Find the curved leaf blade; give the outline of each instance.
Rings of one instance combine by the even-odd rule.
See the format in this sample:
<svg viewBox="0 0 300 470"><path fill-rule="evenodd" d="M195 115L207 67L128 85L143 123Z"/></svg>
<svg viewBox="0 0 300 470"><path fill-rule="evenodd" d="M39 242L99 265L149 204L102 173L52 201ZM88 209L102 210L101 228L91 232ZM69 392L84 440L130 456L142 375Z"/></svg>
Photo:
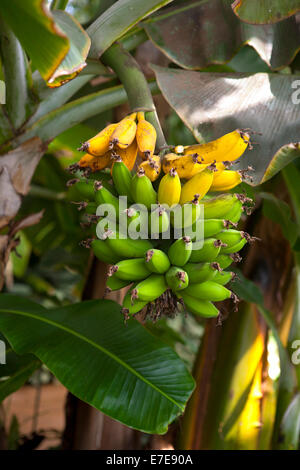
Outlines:
<svg viewBox="0 0 300 470"><path fill-rule="evenodd" d="M237 0L233 2L232 7L234 12L242 21L253 24L264 24L275 23L293 15L300 9L298 0Z"/></svg>
<svg viewBox="0 0 300 470"><path fill-rule="evenodd" d="M182 412L194 386L193 380L182 362L173 350L152 336L136 320L130 320L126 327L121 317L119 304L106 300L88 301L58 309L47 310L39 305L25 299L6 294L2 296L0 310L0 327L16 351L22 354L31 352L41 359L63 384L75 395L115 419L131 427L150 433L163 433L167 431L168 424Z"/></svg>
<svg viewBox="0 0 300 470"><path fill-rule="evenodd" d="M300 430L300 393L298 393L293 399L290 404L285 413L282 421L280 430L281 434L281 441L278 449L285 450L298 450L299 446Z"/></svg>
<svg viewBox="0 0 300 470"><path fill-rule="evenodd" d="M293 83L300 76L258 73L253 75L245 74L203 73L152 66L157 78L158 84L164 96L170 105L194 134L197 140L201 142L213 140L237 128L249 128L263 135L255 134L254 139L256 143L253 150L247 150L236 167L241 169L246 168L250 165L254 167L253 178L253 185L257 185L268 180L289 163L300 156L299 129L300 107L293 102Z"/></svg>

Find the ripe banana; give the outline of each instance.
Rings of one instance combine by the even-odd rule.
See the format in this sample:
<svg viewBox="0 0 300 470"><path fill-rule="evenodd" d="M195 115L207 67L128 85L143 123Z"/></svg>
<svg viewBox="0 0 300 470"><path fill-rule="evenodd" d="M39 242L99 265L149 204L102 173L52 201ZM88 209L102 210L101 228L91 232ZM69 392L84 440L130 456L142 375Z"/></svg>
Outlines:
<svg viewBox="0 0 300 470"><path fill-rule="evenodd" d="M208 168L195 175L184 184L181 190L180 203L182 205L188 202L190 202L194 199L196 194L199 195L198 199L201 200L206 194L209 190L213 180L213 171Z"/></svg>
<svg viewBox="0 0 300 470"><path fill-rule="evenodd" d="M198 299L203 300L218 301L222 301L228 299L232 297L231 291L226 288L213 280L207 281L200 283L190 284L185 290L186 294Z"/></svg>
<svg viewBox="0 0 300 470"><path fill-rule="evenodd" d="M187 272L182 269L175 266L172 266L167 272L165 275L166 281L169 287L175 292L179 290L185 289L188 286L189 282L189 278Z"/></svg>
<svg viewBox="0 0 300 470"><path fill-rule="evenodd" d="M82 145L78 150L81 151L85 151L94 156L101 156L107 153L109 149L109 145L111 136L118 125L114 123L109 125L95 136L84 143Z"/></svg>
<svg viewBox="0 0 300 470"><path fill-rule="evenodd" d="M123 288L131 284L133 282L130 280L122 280L115 276L109 276L107 280L106 285L111 291L115 291Z"/></svg>
<svg viewBox="0 0 300 470"><path fill-rule="evenodd" d="M147 301L136 300L138 299L132 300L131 298L131 294L130 289L126 294L123 300L123 313L127 313L133 315L137 313L143 309L148 303Z"/></svg>
<svg viewBox="0 0 300 470"><path fill-rule="evenodd" d="M131 201L131 196L130 189L131 185L132 177L131 173L123 161L119 157L114 163L112 169L112 177L114 185L117 190L119 195L127 196L128 200Z"/></svg>
<svg viewBox="0 0 300 470"><path fill-rule="evenodd" d="M119 211L119 202L118 198L111 193L108 189L103 186L101 181L95 181L94 185L95 193L95 201L97 205L108 204L112 205L115 209L116 217L118 217Z"/></svg>
<svg viewBox="0 0 300 470"><path fill-rule="evenodd" d="M109 230L106 234L106 241L111 250L117 255L119 259L135 258L139 258L144 257L145 252L152 248L152 244L148 240L144 240L140 239L133 240L129 238L120 238L119 234L118 232L114 233Z"/></svg>
<svg viewBox="0 0 300 470"><path fill-rule="evenodd" d="M143 112L138 112L137 115L138 121L136 133L136 136L139 153L144 160L145 160L152 156L154 152L155 148L157 135L154 126L149 122L145 120L145 116Z"/></svg>
<svg viewBox="0 0 300 470"><path fill-rule="evenodd" d="M194 314L209 318L211 317L215 317L219 315L219 312L217 308L210 301L197 299L189 295L184 291L180 291L179 296L183 300L187 310Z"/></svg>
<svg viewBox="0 0 300 470"><path fill-rule="evenodd" d="M136 113L133 113L127 116L119 122L111 135L109 142L110 144L110 149L117 145L121 149L125 149L134 141L136 133L137 126L135 121L136 117Z"/></svg>
<svg viewBox="0 0 300 470"><path fill-rule="evenodd" d="M189 179L196 174L204 170L208 165L202 163L200 158L197 154L179 155L172 153L165 155L162 165L164 173L168 173L172 167L177 171L179 178Z"/></svg>
<svg viewBox="0 0 300 470"><path fill-rule="evenodd" d="M110 248L106 241L100 240L93 240L91 244L91 247L96 257L101 261L108 264L115 263L119 261L120 257L116 255L114 251Z"/></svg>
<svg viewBox="0 0 300 470"><path fill-rule="evenodd" d="M221 247L221 242L218 240L214 238L208 238L204 240L202 248L198 249L192 249L190 260L191 263L197 263L210 262L215 261L220 251Z"/></svg>
<svg viewBox="0 0 300 470"><path fill-rule="evenodd" d="M192 250L192 243L190 239L190 238L185 236L173 242L168 251L168 256L170 260L171 264L175 265L180 267L185 265L189 260L191 256Z"/></svg>
<svg viewBox="0 0 300 470"><path fill-rule="evenodd" d="M149 178L145 175L145 171L143 169L139 169L136 174L132 178L130 191L133 199L136 203L143 204L148 208L146 209L151 209L151 205L156 204L157 195L155 191Z"/></svg>
<svg viewBox="0 0 300 470"><path fill-rule="evenodd" d="M235 275L233 272L228 271L225 271L221 272L217 272L215 278L214 276L213 281L224 286L233 279Z"/></svg>
<svg viewBox="0 0 300 470"><path fill-rule="evenodd" d="M250 138L249 134L239 129L236 130L230 133L224 135L218 139L204 144L198 144L186 147L184 153L187 154L193 154L197 153L202 158L204 163L210 163L214 161L218 162L227 161L233 161L239 158L244 152L249 144Z"/></svg>
<svg viewBox="0 0 300 470"><path fill-rule="evenodd" d="M218 218L225 219L227 218L227 214L233 207L236 202L239 202L235 194L222 194L222 195L211 198L206 199L201 202L204 206L204 219L214 219Z"/></svg>
<svg viewBox="0 0 300 470"><path fill-rule="evenodd" d="M219 254L216 259L215 262L218 263L221 269L225 269L230 266L233 262L232 256L224 254Z"/></svg>
<svg viewBox="0 0 300 470"><path fill-rule="evenodd" d="M160 182L158 190L158 201L160 204L164 204L170 207L179 203L180 199L181 191L181 186L180 179L176 171L172 168L166 175L164 175Z"/></svg>
<svg viewBox="0 0 300 470"><path fill-rule="evenodd" d="M129 280L136 281L141 280L149 276L149 271L146 266L143 258L134 258L132 259L128 259L120 261L111 268L111 272L115 273L116 277L123 280Z"/></svg>
<svg viewBox="0 0 300 470"><path fill-rule="evenodd" d="M135 289L132 290L131 295L132 300L136 299L146 301L152 301L159 297L166 291L168 287L165 280L165 276L161 274L155 274L153 273L146 279L142 281L136 285Z"/></svg>
<svg viewBox="0 0 300 470"><path fill-rule="evenodd" d="M143 169L145 171L145 175L153 182L159 177L161 170L161 161L160 157L156 155L152 155L152 157L150 157L139 165L139 169Z"/></svg>
<svg viewBox="0 0 300 470"><path fill-rule="evenodd" d="M151 238L159 238L159 233L164 233L168 231L170 222L168 213L166 211L164 207L160 206L159 205L156 209L152 210L150 214L149 215L149 229L151 234Z"/></svg>
<svg viewBox="0 0 300 470"><path fill-rule="evenodd" d="M112 157L119 156L130 172L132 170L135 164L137 156L138 150L136 139L134 139L132 143L127 147L124 149L119 148L112 151Z"/></svg>
<svg viewBox="0 0 300 470"><path fill-rule="evenodd" d="M151 249L146 252L145 259L145 264L147 268L150 272L161 274L165 273L170 267L170 262L168 256L162 250L156 249Z"/></svg>
<svg viewBox="0 0 300 470"><path fill-rule="evenodd" d="M230 170L226 170L220 173L218 172L217 171L214 175L213 181L210 190L213 191L227 191L233 188L238 185L242 182L242 178L239 172Z"/></svg>
<svg viewBox="0 0 300 470"><path fill-rule="evenodd" d="M96 157L87 153L82 157L78 163L78 165L82 168L90 168L92 172L95 172L103 169L111 165L111 152L107 151L104 155Z"/></svg>
<svg viewBox="0 0 300 470"><path fill-rule="evenodd" d="M189 277L189 282L190 284L203 282L209 280L213 279L216 275L217 274L217 270L214 266L215 263L211 263L208 262L204 263L187 263L184 268L187 273Z"/></svg>

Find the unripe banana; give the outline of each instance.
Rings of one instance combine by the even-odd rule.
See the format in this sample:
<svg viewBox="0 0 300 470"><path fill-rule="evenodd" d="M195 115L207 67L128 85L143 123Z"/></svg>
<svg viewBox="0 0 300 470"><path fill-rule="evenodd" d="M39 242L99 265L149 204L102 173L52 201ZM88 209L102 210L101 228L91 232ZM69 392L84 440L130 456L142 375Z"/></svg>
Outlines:
<svg viewBox="0 0 300 470"><path fill-rule="evenodd" d="M159 297L166 291L168 287L165 280L165 276L161 274L150 274L150 276L146 279L137 284L137 286L132 290L131 295L132 300L136 299L146 301L152 301Z"/></svg>
<svg viewBox="0 0 300 470"><path fill-rule="evenodd" d="M233 207L236 202L239 202L235 194L222 194L222 195L211 198L206 199L201 202L204 206L204 218L207 219L217 219L215 218L228 219L227 214Z"/></svg>
<svg viewBox="0 0 300 470"><path fill-rule="evenodd" d="M123 280L113 275L113 276L108 277L107 281L106 282L106 286L107 286L109 290L114 291L121 289L131 284L133 282L130 280Z"/></svg>
<svg viewBox="0 0 300 470"><path fill-rule="evenodd" d="M233 224L237 224L239 221L241 217L243 211L243 207L241 202L239 201L237 201L232 208L226 215L226 220L229 221Z"/></svg>
<svg viewBox="0 0 300 470"><path fill-rule="evenodd" d="M101 156L105 154L109 149L109 145L111 136L118 125L114 123L109 125L95 136L84 143L82 145L78 150L81 151L85 151L94 156Z"/></svg>
<svg viewBox="0 0 300 470"><path fill-rule="evenodd" d="M169 287L175 292L179 290L185 289L188 286L189 282L189 278L187 272L182 269L175 266L172 266L167 272L165 276L166 277L166 281Z"/></svg>
<svg viewBox="0 0 300 470"><path fill-rule="evenodd" d="M245 132L239 129L224 135L218 139L204 144L198 144L186 147L185 148L185 154L191 154L198 153L200 157L202 157L205 163L228 161L233 161L239 158L243 154L247 147L250 141L250 136Z"/></svg>
<svg viewBox="0 0 300 470"><path fill-rule="evenodd" d="M186 294L198 299L203 300L218 301L222 301L228 299L232 297L232 292L223 286L213 281L207 281L200 283L190 284L185 290Z"/></svg>
<svg viewBox="0 0 300 470"><path fill-rule="evenodd" d="M182 206L177 206L175 211L171 213L171 223L175 229L185 228L186 229L193 226L195 232L195 223L199 218L201 214L201 207L198 198L198 194L196 194L194 200L189 203Z"/></svg>
<svg viewBox="0 0 300 470"><path fill-rule="evenodd" d="M186 155L181 156L173 153L170 153L165 156L162 164L164 173L168 173L170 170L172 168L176 170L180 178L189 179L198 173L204 170L208 165L202 163L200 158L197 154L193 155L192 154Z"/></svg>
<svg viewBox="0 0 300 470"><path fill-rule="evenodd" d="M189 277L189 282L190 284L194 283L198 283L213 279L216 276L217 272L217 267L216 263L211 263L207 262L205 263L187 263L184 268L187 273ZM216 267L213 266L215 265Z"/></svg>
<svg viewBox="0 0 300 470"><path fill-rule="evenodd" d="M209 301L205 300L201 300L193 297L189 295L184 291L180 291L179 295L182 299L188 311L197 315L198 315L209 318L212 317L216 317L220 314L219 313L218 309Z"/></svg>
<svg viewBox="0 0 300 470"><path fill-rule="evenodd" d="M117 190L119 195L126 196L130 202L131 198L131 194L130 192L132 177L131 173L120 157L114 163L112 169L112 176L113 182Z"/></svg>
<svg viewBox="0 0 300 470"><path fill-rule="evenodd" d="M114 233L109 230L105 235L106 241L111 249L116 255L119 259L136 258L142 258L147 251L152 248L152 244L148 240L144 240L140 239L133 240L129 238L120 238L119 234L118 232Z"/></svg>
<svg viewBox="0 0 300 470"><path fill-rule="evenodd" d="M93 240L91 244L91 247L96 257L101 261L105 263L110 264L118 262L120 258L109 246L107 242L102 240Z"/></svg>
<svg viewBox="0 0 300 470"><path fill-rule="evenodd" d="M137 313L143 309L148 303L147 301L143 301L136 299L132 300L131 297L131 291L129 290L126 294L123 300L123 313L127 313L131 315L133 315Z"/></svg>
<svg viewBox="0 0 300 470"><path fill-rule="evenodd" d="M164 175L160 182L158 190L158 201L160 204L164 204L168 206L168 207L172 207L174 204L178 204L180 200L181 190L181 186L180 179L175 169L171 169L168 174Z"/></svg>
<svg viewBox="0 0 300 470"><path fill-rule="evenodd" d="M151 238L159 238L159 233L164 233L168 231L170 222L168 213L166 211L164 207L160 206L159 205L156 209L152 210L150 214L149 215L149 226L150 232L152 236Z"/></svg>
<svg viewBox="0 0 300 470"><path fill-rule="evenodd" d="M213 180L213 171L208 168L195 175L184 184L181 190L180 204L182 205L193 200L196 194L199 194L199 201L204 197L209 190Z"/></svg>
<svg viewBox="0 0 300 470"><path fill-rule="evenodd" d="M172 244L169 248L168 252L168 256L170 260L171 264L175 265L176 266L184 266L189 260L191 256L192 250L192 243L189 237L183 237L172 243Z"/></svg>
<svg viewBox="0 0 300 470"><path fill-rule="evenodd" d="M132 143L126 148L124 149L119 148L116 150L115 148L112 152L112 155L114 158L119 156L130 172L132 170L135 164L138 152L138 149L136 139L134 139Z"/></svg>
<svg viewBox="0 0 300 470"><path fill-rule="evenodd" d="M75 180L70 180L67 184L67 185L70 189L69 188L68 195L69 199L74 200L79 200L81 201L83 199L87 200L92 201L94 200L95 192L93 182L86 180L87 181L82 181L78 179L73 179Z"/></svg>
<svg viewBox="0 0 300 470"><path fill-rule="evenodd" d="M221 249L221 253L223 254L227 254L236 253L240 251L245 245L247 242L246 238L242 239L237 243L233 245L226 247L222 247Z"/></svg>
<svg viewBox="0 0 300 470"><path fill-rule="evenodd" d="M85 207L85 213L91 215L92 215L96 214L97 206L95 202L89 202Z"/></svg>
<svg viewBox="0 0 300 470"><path fill-rule="evenodd" d="M141 280L149 276L149 271L145 265L144 258L134 258L132 259L128 259L120 261L118 263L111 267L111 272L114 273L117 278L124 280L129 280L136 281Z"/></svg>
<svg viewBox="0 0 300 470"><path fill-rule="evenodd" d="M220 272L216 272L216 276L213 279L213 281L219 284L224 286L228 283L233 279L235 275L233 272L228 271L218 271Z"/></svg>
<svg viewBox="0 0 300 470"><path fill-rule="evenodd" d="M112 163L111 158L111 152L107 151L104 155L96 157L87 153L82 157L78 163L78 165L82 168L90 168L92 172L100 171L101 170L107 167Z"/></svg>
<svg viewBox="0 0 300 470"><path fill-rule="evenodd" d="M235 251L232 251L232 247L233 247L241 241L244 237L244 232L232 229L228 229L220 232L216 235L216 238L220 240L226 246L222 246L221 250L221 254L222 253L226 254L231 253Z"/></svg>
<svg viewBox="0 0 300 470"><path fill-rule="evenodd" d="M117 145L121 149L125 149L134 141L136 133L137 126L135 121L136 117L136 113L133 113L127 116L118 123L112 134L110 138L110 144L111 148Z"/></svg>
<svg viewBox="0 0 300 470"><path fill-rule="evenodd" d="M145 174L144 170L141 169L133 176L131 184L131 189L130 187L132 197L135 202L140 204L144 204L147 208L147 209L151 209L151 205L156 204L157 195L155 191L149 178Z"/></svg>
<svg viewBox="0 0 300 470"><path fill-rule="evenodd" d="M152 157L150 157L139 165L139 169L143 169L145 171L145 175L153 182L159 177L161 170L161 161L160 157L156 155L152 155Z"/></svg>
<svg viewBox="0 0 300 470"><path fill-rule="evenodd" d="M226 221L225 221L221 219L205 219L204 222L204 238L212 237L218 233L222 230L227 227Z"/></svg>
<svg viewBox="0 0 300 470"><path fill-rule="evenodd" d="M138 121L136 133L136 136L139 153L144 160L147 159L153 155L155 148L157 135L154 126L149 122L145 120L144 112L138 112L137 115Z"/></svg>
<svg viewBox="0 0 300 470"><path fill-rule="evenodd" d="M170 262L168 256L162 250L156 249L151 249L146 252L145 259L145 264L147 268L150 272L161 274L165 273L170 267Z"/></svg>
<svg viewBox="0 0 300 470"><path fill-rule="evenodd" d="M219 254L216 259L215 262L218 263L221 269L225 269L230 266L233 262L232 256L224 254Z"/></svg>
<svg viewBox="0 0 300 470"><path fill-rule="evenodd" d="M214 175L213 181L210 190L213 191L227 191L235 187L241 183L242 182L242 178L239 172L230 170L226 170L220 173L218 172L217 171Z"/></svg>
<svg viewBox="0 0 300 470"><path fill-rule="evenodd" d="M112 205L115 209L116 217L118 217L119 211L119 202L118 198L111 193L108 189L104 187L100 181L95 181L94 185L95 193L95 201L97 205L108 204Z"/></svg>
<svg viewBox="0 0 300 470"><path fill-rule="evenodd" d="M198 249L192 249L190 260L190 262L195 263L211 262L216 260L221 248L221 242L218 240L214 238L208 238L204 240L202 248Z"/></svg>

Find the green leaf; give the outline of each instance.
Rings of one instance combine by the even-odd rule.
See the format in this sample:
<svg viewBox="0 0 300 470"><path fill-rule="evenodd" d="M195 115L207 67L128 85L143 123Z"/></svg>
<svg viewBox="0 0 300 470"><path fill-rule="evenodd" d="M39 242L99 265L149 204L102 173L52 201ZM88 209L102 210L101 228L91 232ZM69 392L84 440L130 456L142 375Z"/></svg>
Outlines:
<svg viewBox="0 0 300 470"><path fill-rule="evenodd" d="M254 26L243 23L233 14L229 0L210 0L199 2L192 0L185 2L181 8L175 6L165 9L162 14L158 14L146 21L142 25L153 43L173 62L181 67L192 70L201 69L212 64L225 64L236 54L239 48L246 44L253 47L267 64L259 63L247 64L248 70L236 70L240 72L248 71L253 72L268 71L267 65L273 69L278 69L282 68L291 62L299 49L299 36L297 23L294 17L274 25ZM287 51L284 39L288 35L289 39L289 47ZM259 69L252 68L255 65L259 65Z"/></svg>
<svg viewBox="0 0 300 470"><path fill-rule="evenodd" d="M299 450L300 428L300 393L298 393L293 399L286 411L283 418L280 431L281 435L279 449L284 450Z"/></svg>
<svg viewBox="0 0 300 470"><path fill-rule="evenodd" d="M1 297L0 316L0 327L18 354L34 353L73 394L115 419L129 426L145 432L162 434L167 431L168 424L183 412L186 403L194 387L194 381L174 351L151 335L135 320L130 320L125 327L120 311L120 306L114 302L106 300L88 301L58 309L47 310L39 305L25 299L6 294Z"/></svg>
<svg viewBox="0 0 300 470"><path fill-rule="evenodd" d="M87 31L92 41L91 49L89 54L91 58L98 58L118 39L136 24L144 18L163 6L171 2L173 0L149 0L145 1L135 0L119 0L108 9L89 27Z"/></svg>
<svg viewBox="0 0 300 470"><path fill-rule="evenodd" d="M66 56L48 82L49 87L58 87L75 77L86 65L86 60L90 47L91 41L88 35L77 21L69 14L63 11L54 11L53 14L55 21L68 38L70 42L70 48Z"/></svg>
<svg viewBox="0 0 300 470"><path fill-rule="evenodd" d="M4 337L0 334L0 340L5 342L6 348L6 364L0 364L0 402L4 400L8 395L14 392L19 389L39 366L40 362L37 358L30 354L23 355L19 355L15 353L6 341Z"/></svg>
<svg viewBox="0 0 300 470"><path fill-rule="evenodd" d="M293 103L293 83L298 76L259 73L252 75L243 74L203 73L152 66L157 78L159 87L167 101L191 130L199 142L203 142L213 140L237 128L248 128L260 133L252 138L255 142L253 151L248 149L235 167L240 169L247 168L250 164L255 170L253 174L253 184L256 185L266 181L272 177L286 165L300 156L299 133L300 107ZM176 145L181 142L171 142Z"/></svg>
<svg viewBox="0 0 300 470"><path fill-rule="evenodd" d="M295 14L300 9L298 0L235 0L232 5L233 11L242 21L253 24L262 24L275 23Z"/></svg>
<svg viewBox="0 0 300 470"><path fill-rule="evenodd" d="M38 69L42 76L46 81L50 80L58 67L66 56L69 50L70 46L68 38L56 24L46 4L45 0L31 0L30 6L23 0L1 0L0 5L0 13L3 18L11 28L32 61L34 67Z"/></svg>

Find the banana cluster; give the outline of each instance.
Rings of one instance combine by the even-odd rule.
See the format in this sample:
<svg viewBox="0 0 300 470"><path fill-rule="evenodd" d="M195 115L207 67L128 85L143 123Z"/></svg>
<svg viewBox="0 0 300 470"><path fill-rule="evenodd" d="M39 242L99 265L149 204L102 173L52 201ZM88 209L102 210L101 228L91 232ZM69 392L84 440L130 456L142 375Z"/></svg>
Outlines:
<svg viewBox="0 0 300 470"><path fill-rule="evenodd" d="M123 312L127 317L143 310L152 318L158 318L162 313L172 315L181 303L190 312L205 317L216 317L220 311L213 303L232 298L236 302L236 296L225 286L233 279L233 273L227 270L233 261L240 261L238 253L251 238L248 234L236 228L244 209L248 213L251 201L243 195L230 193L218 194L233 188L241 182L242 172L228 170L231 163L240 157L250 143L248 133L236 130L212 142L185 147L179 145L162 158L155 154L156 133L152 125L145 120L144 113L132 113L117 124L111 124L96 136L83 144L81 149L87 152L77 165L73 165L70 170L83 172L86 179L80 175L69 182L73 196L84 199L77 208L85 210L85 219L83 223L91 238L84 242L84 246L91 247L96 257L109 265L107 289L113 291L128 287L123 303ZM204 207L203 231L204 240L201 245L195 238L188 236L175 237L175 230L179 228L177 219L168 212L168 208L176 205L182 213L179 221L183 227L188 212L193 229L200 217L200 200ZM129 224L136 222L136 227L141 226L140 213L132 204L142 204L146 209L147 217L143 224L151 229L151 237L133 239L129 233L121 234L121 213ZM107 203L115 210L116 222L114 228L105 226L100 238L95 226L103 222L103 217L96 214L96 208ZM127 206L121 209L119 196L126 196ZM138 155L141 159L140 164L132 171ZM162 236L168 232L169 238Z"/></svg>

